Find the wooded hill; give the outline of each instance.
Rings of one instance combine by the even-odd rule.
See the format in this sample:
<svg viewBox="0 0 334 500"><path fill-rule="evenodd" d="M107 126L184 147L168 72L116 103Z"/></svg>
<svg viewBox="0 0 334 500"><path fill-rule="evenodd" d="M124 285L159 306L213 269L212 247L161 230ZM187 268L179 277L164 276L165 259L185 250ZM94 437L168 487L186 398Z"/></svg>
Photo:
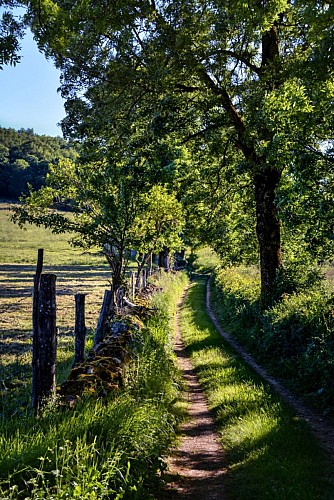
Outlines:
<svg viewBox="0 0 334 500"><path fill-rule="evenodd" d="M23 194L28 194L28 183L34 190L40 188L45 182L45 178L51 164L55 166L60 158L75 158L75 153L67 141L61 138L35 134L33 129L21 129L17 131L11 128L0 128L0 197L4 198L15 199L19 198Z"/></svg>

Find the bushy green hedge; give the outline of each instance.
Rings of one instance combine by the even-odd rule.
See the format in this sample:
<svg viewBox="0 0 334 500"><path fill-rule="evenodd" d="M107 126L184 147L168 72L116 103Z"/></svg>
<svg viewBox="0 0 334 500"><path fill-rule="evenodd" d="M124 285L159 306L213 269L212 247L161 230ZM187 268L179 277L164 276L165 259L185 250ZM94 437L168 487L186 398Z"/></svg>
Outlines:
<svg viewBox="0 0 334 500"><path fill-rule="evenodd" d="M303 285L290 293L286 293L269 309L260 315L259 308L260 280L258 274L254 268L237 267L217 271L215 282L216 290L215 294L217 303L225 324L231 329L238 339L259 356L262 362L267 363L275 373L286 378L316 405L324 411L334 413L334 392L332 386L334 375L334 294L325 280L316 279L308 287Z"/></svg>
<svg viewBox="0 0 334 500"><path fill-rule="evenodd" d="M13 499L105 499L140 499L149 497L149 491L156 478L156 474L164 465L161 457L166 454L173 441L177 418L174 406L179 390L179 375L172 359L171 336L173 325L171 321L176 302L187 280L185 275L179 274L163 278L164 292L154 298L154 305L157 309L156 315L149 320L140 334L136 348L137 352L128 371L126 388L110 398L98 400L84 400L72 410L60 410L55 407L48 408L39 419L27 418L13 419L9 422L0 422L0 498Z"/></svg>

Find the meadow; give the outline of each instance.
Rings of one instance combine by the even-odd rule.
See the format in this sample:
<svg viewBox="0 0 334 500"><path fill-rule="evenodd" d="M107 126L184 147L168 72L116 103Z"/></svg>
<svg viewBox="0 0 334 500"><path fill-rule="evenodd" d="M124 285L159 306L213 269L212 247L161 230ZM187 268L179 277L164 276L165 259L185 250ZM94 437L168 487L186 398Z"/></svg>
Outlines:
<svg viewBox="0 0 334 500"><path fill-rule="evenodd" d="M65 377L73 361L74 345L75 293L86 293L86 319L88 347L97 322L105 289L109 287L109 270L102 257L97 251L88 253L72 246L68 241L70 236L66 234L56 235L43 228L32 226L22 229L10 220L10 204L2 202L0 206L0 355L1 359L0 374L0 413L3 417L26 412L29 407L31 376L32 312L32 293L38 248L44 248L44 272L54 273L57 277L57 324L59 329L58 342L58 367L57 376L59 382Z"/></svg>

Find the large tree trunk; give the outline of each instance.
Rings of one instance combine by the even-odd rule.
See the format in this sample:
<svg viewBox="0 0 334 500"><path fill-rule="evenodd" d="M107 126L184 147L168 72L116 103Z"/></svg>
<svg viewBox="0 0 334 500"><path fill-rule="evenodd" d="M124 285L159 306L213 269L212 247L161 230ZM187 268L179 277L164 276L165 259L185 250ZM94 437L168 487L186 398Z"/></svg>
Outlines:
<svg viewBox="0 0 334 500"><path fill-rule="evenodd" d="M159 252L159 267L163 268L167 273L170 269L171 265L170 258L170 254L169 250L165 245L163 249L163 250Z"/></svg>
<svg viewBox="0 0 334 500"><path fill-rule="evenodd" d="M260 255L261 281L261 299L262 307L269 306L273 296L277 269L282 265L281 248L280 225L275 200L276 190L280 180L281 174L277 169L268 169L254 175L256 210L256 230L259 243Z"/></svg>

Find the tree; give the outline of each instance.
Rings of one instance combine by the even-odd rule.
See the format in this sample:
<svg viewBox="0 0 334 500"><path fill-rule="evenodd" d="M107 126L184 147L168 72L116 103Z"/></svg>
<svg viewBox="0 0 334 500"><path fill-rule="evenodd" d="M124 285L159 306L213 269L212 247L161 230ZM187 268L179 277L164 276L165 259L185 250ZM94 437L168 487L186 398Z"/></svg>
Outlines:
<svg viewBox="0 0 334 500"><path fill-rule="evenodd" d="M69 3L64 0L53 2L48 1L30 2L30 19L40 46L62 70L62 91L67 100L68 116L62 125L66 133L88 142L114 137L108 146L115 146L119 138L126 136L129 128L136 128L137 142L149 149L167 139L179 147L194 141L201 145L205 163L214 164L223 156L227 141L235 151L233 171L244 173L246 179L250 179L255 212L255 225L260 257L262 298L264 306L271 301L277 270L282 264L281 225L278 203L278 192L283 178L287 177L297 184L304 155L322 153L324 142L330 137L333 108L333 55L331 50L333 13L333 6L324 0L304 2L297 0L230 0L223 2L217 0L137 1Z"/></svg>
<svg viewBox="0 0 334 500"><path fill-rule="evenodd" d="M160 252L166 247L170 251L180 250L183 245L182 239L180 237L184 224L183 208L181 203L177 200L174 194L168 193L167 188L160 185L154 185L149 192L141 194L142 207L134 221L133 230L133 248L137 250L138 258L138 279L143 268L152 254Z"/></svg>
<svg viewBox="0 0 334 500"><path fill-rule="evenodd" d="M10 0L0 0L1 15L0 22L0 71L4 65L11 65L15 66L20 60L20 57L18 53L20 49L20 39L23 39L25 24L22 16L13 12L13 9L23 3Z"/></svg>
<svg viewBox="0 0 334 500"><path fill-rule="evenodd" d="M72 243L82 248L98 247L108 261L111 271L111 285L114 301L119 287L123 286L129 255L129 249L134 248L145 254L159 249L166 244L177 249L181 241L178 236L182 229L182 206L164 187L142 185L142 190L138 189L137 177L134 166L127 164L119 164L110 157L108 162L105 157L98 161L83 164L66 159L51 167L47 179L47 185L36 191L32 191L25 199L25 204L13 207L14 214L13 219L21 225L30 223L49 228L56 233L68 232L73 234ZM70 213L59 212L56 208L52 208L55 201L62 202L63 207L67 204L70 209Z"/></svg>
<svg viewBox="0 0 334 500"><path fill-rule="evenodd" d="M60 158L69 158L74 159L77 155L75 151L71 146L69 142L58 137L40 136L34 133L32 129L16 131L13 129L0 128L0 196L12 199L17 199L23 194L29 194L29 184L35 191L45 184L45 179L50 164L56 165Z"/></svg>

